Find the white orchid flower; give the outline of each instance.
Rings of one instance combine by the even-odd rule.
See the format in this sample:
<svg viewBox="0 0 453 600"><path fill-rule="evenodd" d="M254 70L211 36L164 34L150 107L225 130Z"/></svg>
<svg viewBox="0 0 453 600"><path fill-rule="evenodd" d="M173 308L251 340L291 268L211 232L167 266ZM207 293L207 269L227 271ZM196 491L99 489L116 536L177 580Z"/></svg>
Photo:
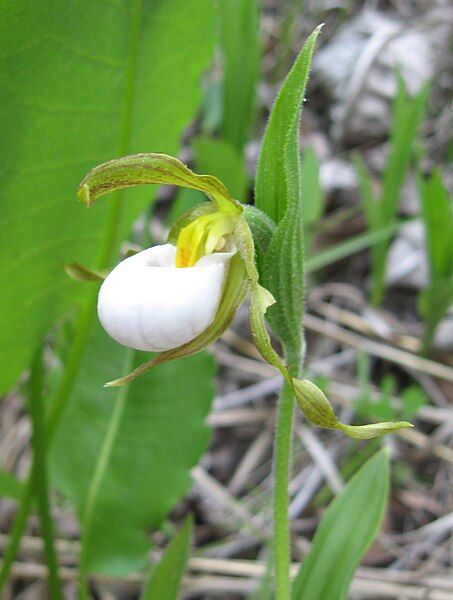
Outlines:
<svg viewBox="0 0 453 600"><path fill-rule="evenodd" d="M159 352L159 354L130 373L105 385L109 387L126 384L155 366L202 350L219 338L227 328L244 298L250 292L250 323L253 339L263 358L281 372L309 421L325 428L342 430L348 437L368 439L412 425L406 421L355 426L340 423L323 391L309 381L295 378L273 348L265 323L265 312L275 301L271 293L260 285L256 266L254 241L250 227L253 222L257 239L261 239L261 251L265 253L276 228L259 216L259 211L251 212L234 200L221 182L212 176L195 174L175 158L160 154L139 154L110 161L91 170L79 186L78 195L88 208L101 196L115 190L136 185L165 183L180 185L205 192L213 202L204 202L190 210L172 227L167 244L150 248L120 262L106 278L100 289L97 314L105 330L118 342L134 349ZM93 281L103 277L74 262L66 269L72 277Z"/></svg>
<svg viewBox="0 0 453 600"><path fill-rule="evenodd" d="M201 257L193 266L179 269L176 265L177 248L172 243L152 247L122 261L108 275L101 287L98 300L98 314L101 324L110 336L123 345L139 350L158 352L178 347L192 340L205 330L213 322L219 306L229 262L235 252L216 252Z"/></svg>

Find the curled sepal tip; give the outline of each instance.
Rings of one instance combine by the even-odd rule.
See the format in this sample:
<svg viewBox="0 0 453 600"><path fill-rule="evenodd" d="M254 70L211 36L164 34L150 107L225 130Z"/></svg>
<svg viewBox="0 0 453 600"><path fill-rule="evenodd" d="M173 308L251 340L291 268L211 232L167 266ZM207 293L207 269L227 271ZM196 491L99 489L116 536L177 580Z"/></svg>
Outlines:
<svg viewBox="0 0 453 600"><path fill-rule="evenodd" d="M92 169L81 182L77 191L78 197L83 204L88 207L92 206L99 197L117 190L141 185L156 184L176 185L201 191L208 195L217 205L219 209L234 214L239 214L243 211L241 205L233 199L226 187L216 177L208 175L199 175L193 172L189 168L176 158L160 153L142 153L115 159L104 163Z"/></svg>
<svg viewBox="0 0 453 600"><path fill-rule="evenodd" d="M393 433L405 428L412 428L414 424L404 421L400 421L396 422L383 422L358 426L354 426L341 423L338 424L338 428L342 430L349 437L357 439L370 439Z"/></svg>

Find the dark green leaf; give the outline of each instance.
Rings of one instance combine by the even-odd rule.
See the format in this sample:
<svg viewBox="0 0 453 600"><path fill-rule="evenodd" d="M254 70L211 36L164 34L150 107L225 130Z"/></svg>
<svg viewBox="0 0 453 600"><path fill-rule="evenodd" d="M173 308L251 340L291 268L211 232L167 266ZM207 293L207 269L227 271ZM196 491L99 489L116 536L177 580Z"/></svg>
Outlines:
<svg viewBox="0 0 453 600"><path fill-rule="evenodd" d="M186 568L191 542L193 527L192 516L186 518L182 528L173 538L167 548L160 562L157 566L151 573L150 579L141 596L141 600L177 600L182 577Z"/></svg>
<svg viewBox="0 0 453 600"><path fill-rule="evenodd" d="M177 151L181 132L193 115L200 100L200 77L211 58L215 35L215 13L211 0L120 0L109 2L47 0L42 3L26 0L15 2L1 0L0 47L0 119L1 123L0 152L2 159L0 194L2 217L0 225L0 277L3 291L0 300L0 361L2 365L0 389L7 390L28 363L39 339L62 314L89 292L88 288L70 280L60 265L76 262L98 266L107 247L116 245L107 235L115 222L115 206L110 202L103 203L93 211L84 211L76 201L75 190L81 178L92 166L121 154L154 150L172 153ZM128 198L121 212L121 236L130 230L130 225L152 198L150 189L127 192Z"/></svg>
<svg viewBox="0 0 453 600"><path fill-rule="evenodd" d="M332 502L326 512L316 532L311 550L305 558L293 586L292 600L346 600L350 583L360 560L378 533L383 517L387 500L389 484L389 456L388 449L383 449L376 454L354 475L345 488Z"/></svg>
<svg viewBox="0 0 453 600"><path fill-rule="evenodd" d="M255 106L256 86L259 75L261 54L261 43L259 33L259 0L219 0L218 4L220 20L221 48L223 52L224 66L223 99L223 116L221 129L222 137L241 153L252 123Z"/></svg>
<svg viewBox="0 0 453 600"><path fill-rule="evenodd" d="M191 483L189 473L207 447L209 431L205 424L213 395L214 361L209 355L201 353L192 357L162 365L143 376L128 386L126 404L111 456L96 503L88 552L89 569L93 571L122 575L143 568L149 548L147 533L150 527L158 527L168 512L188 489ZM79 516L83 514L88 491L97 459L104 440L116 397L123 389L104 389L103 383L121 373L127 350L110 340L104 332L98 329L89 347L73 394L51 448L51 464L54 484L75 504ZM137 353L137 363L143 362L143 353Z"/></svg>

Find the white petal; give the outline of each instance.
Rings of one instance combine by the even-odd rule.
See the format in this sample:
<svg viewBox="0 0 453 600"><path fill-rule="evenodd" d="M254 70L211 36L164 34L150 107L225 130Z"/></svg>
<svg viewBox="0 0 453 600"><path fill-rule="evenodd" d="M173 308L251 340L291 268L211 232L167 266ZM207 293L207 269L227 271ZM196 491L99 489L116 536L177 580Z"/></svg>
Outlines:
<svg viewBox="0 0 453 600"><path fill-rule="evenodd" d="M152 247L124 260L115 267L102 284L98 300L98 314L102 325L109 335L123 345L139 350L154 351L162 351L177 347L195 338L211 324L216 314L221 299L222 289L228 263L234 252L216 253L202 257L193 268L175 268L176 247L170 244Z"/></svg>

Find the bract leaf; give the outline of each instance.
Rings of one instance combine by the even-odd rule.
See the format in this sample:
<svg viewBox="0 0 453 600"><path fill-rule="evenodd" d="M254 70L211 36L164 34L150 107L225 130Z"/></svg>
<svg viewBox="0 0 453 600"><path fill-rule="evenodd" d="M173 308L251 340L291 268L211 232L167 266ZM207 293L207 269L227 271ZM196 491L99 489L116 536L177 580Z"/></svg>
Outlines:
<svg viewBox="0 0 453 600"><path fill-rule="evenodd" d="M275 297L278 302L269 310L268 319L275 334L283 345L285 353L292 368L298 369L302 353L302 322L304 295L303 240L302 222L303 210L301 191L301 169L298 144L299 136L299 121L315 43L320 30L319 26L310 36L301 51L281 88L270 115L258 162L255 192L255 202L257 207L262 210L277 223L277 228L264 259L262 283Z"/></svg>

